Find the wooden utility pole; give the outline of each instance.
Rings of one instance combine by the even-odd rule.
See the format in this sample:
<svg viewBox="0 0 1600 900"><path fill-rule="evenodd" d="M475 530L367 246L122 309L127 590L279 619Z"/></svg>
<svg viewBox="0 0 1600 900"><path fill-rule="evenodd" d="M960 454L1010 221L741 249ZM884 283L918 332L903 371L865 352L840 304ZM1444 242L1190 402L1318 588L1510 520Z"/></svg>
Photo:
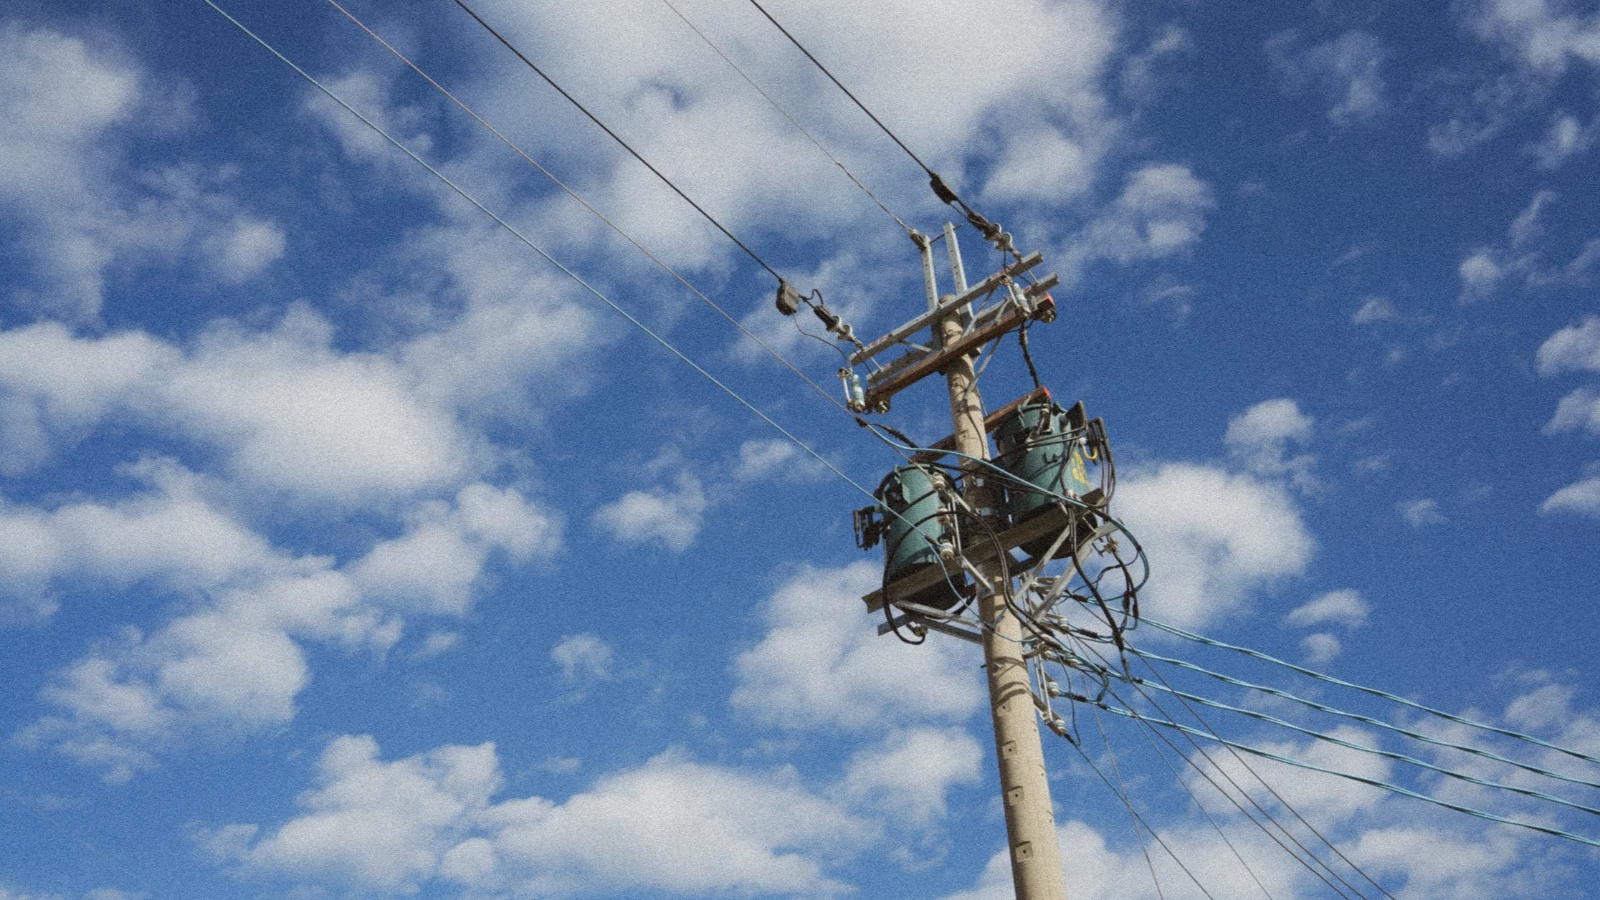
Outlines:
<svg viewBox="0 0 1600 900"><path fill-rule="evenodd" d="M1024 255L972 286L968 286L953 224L946 223L942 237L948 252L954 292L940 296L932 253L933 238L912 232L920 252L929 309L854 352L842 372L855 411L886 411L890 397L937 371L946 377L953 423L953 436L922 452L937 456L952 449L961 455L963 502L996 533L992 542L971 534L961 549L965 571L978 577L979 622L920 606L915 599L921 591L950 576L944 563L914 571L863 598L869 610L884 610L889 620L879 628L880 635L905 622L983 645L1016 900L1067 900L1066 886L1025 649L1023 625L1007 601L1012 586L999 558L1011 549L1072 524L1041 515L1006 529L1000 509L1001 496L983 462L989 459L988 424L977 388L973 357L982 346L1033 320L1052 321L1055 303L1046 292L1059 281L1053 273L1024 289L1014 280L1041 263L1040 253ZM911 350L870 375L863 393L852 369L903 343ZM860 518L858 510L858 538L864 548L876 542L878 532ZM985 238L1010 253L1011 237L993 226ZM929 347L909 343L907 339L925 327L933 331ZM971 303L998 292L1005 298L973 314ZM786 302L781 287L778 308L791 315L800 304ZM1049 398L1042 389L1012 404Z"/></svg>
<svg viewBox="0 0 1600 900"><path fill-rule="evenodd" d="M1016 900L1067 900L1064 872L1029 674L1023 655L1023 626L1005 602L1010 580L1001 574L997 560L978 565L988 583L978 612L985 623L983 646ZM976 387L972 357L964 353L947 362L944 368L949 393L955 449L966 457L989 458L982 402ZM993 517L1000 501L987 475L972 459L963 459L966 502L981 514ZM952 314L938 323L943 345L953 344L963 333L959 315Z"/></svg>

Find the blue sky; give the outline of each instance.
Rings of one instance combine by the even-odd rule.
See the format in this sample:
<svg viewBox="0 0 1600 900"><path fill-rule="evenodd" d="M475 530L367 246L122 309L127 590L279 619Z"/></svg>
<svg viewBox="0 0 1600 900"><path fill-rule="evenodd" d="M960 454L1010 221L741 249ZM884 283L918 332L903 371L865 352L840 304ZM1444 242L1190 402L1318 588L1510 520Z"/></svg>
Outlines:
<svg viewBox="0 0 1600 900"><path fill-rule="evenodd" d="M15 1L0 28L0 809L0 900L258 897L1003 897L1011 895L978 654L953 640L901 647L859 605L879 579L880 557L854 548L849 518L862 496L367 129L205 5ZM1031 331L1043 382L1105 419L1122 474L1114 508L1149 550L1147 615L1592 754L1600 753L1593 658L1600 537L1600 10L1553 0L1283 5L1023 0L1009 5L771 0L769 7L922 158L1061 277L1058 321ZM917 253L898 226L658 0L552 4L483 1L479 11L778 270L875 337L923 305ZM236 0L224 8L588 281L869 489L897 458L325 2ZM831 391L839 358L771 310L773 280L451 4L433 0L348 8L758 336ZM1397 898L1582 897L1600 869L1593 849L1264 762L1259 771ZM934 233L948 217L915 165L749 6L734 0L673 2L914 228ZM1131 722L1084 720L1084 749L1103 768L1114 757L1140 811L1218 897L1257 891L1182 788L1191 785L1275 898L1332 894L1193 778L1177 779ZM1046 735L1069 884L1077 898L1158 895L1125 809L1076 752ZM1443 777L1219 712L1216 727L1241 741L1508 816L1600 836L1593 816ZM1596 768L1143 629L1140 646L1594 781ZM1590 802L1586 791L1190 677L1189 690L1489 778ZM948 433L945 392L932 381L901 394L885 421L923 442ZM1011 340L981 380L991 407L1032 386ZM1165 896L1199 896L1170 860L1152 850ZM964 229L967 272L988 273L996 256Z"/></svg>

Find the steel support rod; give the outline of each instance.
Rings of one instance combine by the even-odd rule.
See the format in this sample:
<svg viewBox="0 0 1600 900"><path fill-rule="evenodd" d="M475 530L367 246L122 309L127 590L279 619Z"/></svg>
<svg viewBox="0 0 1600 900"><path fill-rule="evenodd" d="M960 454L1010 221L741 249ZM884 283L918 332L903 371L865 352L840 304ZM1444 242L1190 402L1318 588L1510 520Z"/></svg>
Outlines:
<svg viewBox="0 0 1600 900"><path fill-rule="evenodd" d="M1065 880L1028 668L1024 659L1022 624L1004 602L1010 587L995 558L978 565L990 584L978 612L989 627L984 631L983 644L1013 880L1017 900L1067 900ZM976 388L972 357L961 353L944 366L953 420L954 449L970 457L989 458L981 399ZM1000 497L988 478L970 459L963 461L966 500L982 514L993 515ZM963 331L959 315L953 311L938 324L946 346L955 342Z"/></svg>

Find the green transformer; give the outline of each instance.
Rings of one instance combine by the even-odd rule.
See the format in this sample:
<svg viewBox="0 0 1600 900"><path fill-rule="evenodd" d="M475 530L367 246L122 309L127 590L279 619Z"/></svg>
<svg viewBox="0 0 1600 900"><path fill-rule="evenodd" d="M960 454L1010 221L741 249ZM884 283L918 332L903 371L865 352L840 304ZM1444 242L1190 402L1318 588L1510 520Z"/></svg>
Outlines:
<svg viewBox="0 0 1600 900"><path fill-rule="evenodd" d="M1039 489L1030 490L1019 485L1007 486L1006 509L1013 527L1058 504L1055 494L1082 499L1094 489L1089 482L1085 452L1086 421L1082 405L1078 403L1068 411L1048 399L1021 405L997 427L994 433L999 452L996 463L1018 480ZM1041 547L1024 546L1025 552L1036 553L1048 548L1049 540Z"/></svg>
<svg viewBox="0 0 1600 900"><path fill-rule="evenodd" d="M959 545L956 527L956 512L950 499L954 492L952 481L942 470L906 464L892 470L875 492L885 548L885 583L891 583L926 567L941 565L939 548L943 546L953 553ZM945 564L949 569L948 577L904 600L942 609L951 607L960 600L959 590L964 588L966 579L959 565Z"/></svg>

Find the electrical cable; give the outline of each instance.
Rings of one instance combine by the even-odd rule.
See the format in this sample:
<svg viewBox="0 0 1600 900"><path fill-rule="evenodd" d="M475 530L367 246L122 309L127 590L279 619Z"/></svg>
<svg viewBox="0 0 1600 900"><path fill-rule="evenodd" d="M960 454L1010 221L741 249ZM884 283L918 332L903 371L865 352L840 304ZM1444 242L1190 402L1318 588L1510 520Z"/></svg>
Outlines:
<svg viewBox="0 0 1600 900"><path fill-rule="evenodd" d="M1163 892L1136 816L1130 795L1120 773L1120 769L1102 720L1098 714L1098 710L1094 710L1094 717L1102 738L1118 787L1117 792L1127 810L1153 881L1159 900L1166 900Z"/></svg>
<svg viewBox="0 0 1600 900"><path fill-rule="evenodd" d="M839 469L831 462L699 365L672 344L571 270L552 257L535 243L457 184L280 52L273 46L211 0L200 0L335 102L349 112L468 202L557 269L648 336L749 411L815 459L859 492L877 501L874 495Z"/></svg>
<svg viewBox="0 0 1600 900"><path fill-rule="evenodd" d="M1387 897L1394 899L1381 885L1351 860L1313 825L1285 798L1248 765L1233 749L1229 748L1236 761L1248 771L1299 821L1342 860ZM1216 731L1196 710L1180 697L1179 701L1189 713L1201 726L1215 735ZM1166 715L1165 711L1138 685L1134 685L1135 690L1159 711ZM1166 683L1163 675L1146 661L1145 665L1161 680Z"/></svg>
<svg viewBox="0 0 1600 900"><path fill-rule="evenodd" d="M1600 849L1600 842L1553 827L1515 820L1429 796L1383 781L1327 768L1233 741L1168 720L1152 719L1133 710L1104 706L1107 712L1124 717L1144 720L1153 725L1174 729L1183 733L1205 738L1231 748L1290 766L1343 778L1422 801L1489 821L1527 829Z"/></svg>
<svg viewBox="0 0 1600 900"><path fill-rule="evenodd" d="M1528 734L1487 724L1436 709L1388 692L1347 681L1288 662L1258 651L1217 640L1149 619L1144 619L1151 626L1168 633L1201 644L1229 650L1284 667L1321 681L1356 690L1394 702L1460 724L1523 741L1585 761L1600 764L1600 758L1553 744Z"/></svg>
<svg viewBox="0 0 1600 900"><path fill-rule="evenodd" d="M1535 790L1490 781L1439 766L1405 754L1364 745L1298 725L1268 714L1230 705L1131 676L1112 675L1116 677L1169 693L1179 698L1212 708L1241 715L1276 726L1282 727L1330 744L1409 764L1435 773L1483 787L1499 789L1564 806L1600 817L1599 809L1557 797Z"/></svg>
<svg viewBox="0 0 1600 900"><path fill-rule="evenodd" d="M670 0L661 1L686 24L711 49L823 153L859 188L885 213L890 216L908 235L916 233L872 191L853 174L848 167L817 138L794 118L783 106L757 83Z"/></svg>
<svg viewBox="0 0 1600 900"><path fill-rule="evenodd" d="M1268 900L1274 900L1273 896L1209 811L1183 778L1179 771L1160 749L1146 729L1139 729L1139 732L1150 745L1153 751L1173 775L1175 781L1184 791L1257 886ZM1258 828L1263 827L1251 817L1247 816Z"/></svg>
<svg viewBox="0 0 1600 900"><path fill-rule="evenodd" d="M808 384L813 390L847 414L851 411L831 393L822 387L669 265L614 222L585 198L574 190L405 55L379 35L336 0L326 1L392 54L567 194L726 320L775 359ZM834 344L801 329L802 333L822 342L848 358L848 354Z"/></svg>
<svg viewBox="0 0 1600 900"><path fill-rule="evenodd" d="M452 0L528 67L604 131L617 143L748 255L752 259L780 282L785 281L778 272L702 207L692 199L671 180L640 154L627 142L591 112L579 101L546 73L505 37L462 0Z"/></svg>
<svg viewBox="0 0 1600 900"><path fill-rule="evenodd" d="M1147 738L1158 739L1177 755L1209 784L1242 815L1278 845L1283 851L1341 898L1346 894L1325 875L1290 848L1278 834L1263 824L1231 793L1219 784L1209 771L1201 766L1168 739L1165 734L1143 719L1136 722L1144 728ZM1219 775L1263 817L1270 822L1302 852L1326 869L1327 865L1319 859L1219 765L1192 738L1185 736ZM1132 707L1127 701L1113 692L1108 693L1125 707Z"/></svg>
<svg viewBox="0 0 1600 900"><path fill-rule="evenodd" d="M825 75L848 97L925 172L931 177L936 177L936 173L924 163L913 151L847 88L796 38L764 8L758 0L750 0L753 6L792 43Z"/></svg>
<svg viewBox="0 0 1600 900"><path fill-rule="evenodd" d="M1294 846L1299 847L1311 860L1319 865L1338 882L1348 890L1359 897L1365 897L1361 890L1356 887L1348 881L1331 866L1327 863L1307 846L1289 830L1271 814L1247 791L1243 790L1243 786L1238 785L1238 781L1234 781L1234 778L1230 777L1229 773L1219 765L1210 753L1206 753L1205 749L1186 733L1186 737L1189 742L1201 756L1205 757L1205 761L1221 773L1222 778L1226 778L1227 782L1234 786L1234 790L1240 791L1243 797L1249 801L1251 805L1263 815L1285 835L1292 842L1294 842ZM1330 849L1349 866L1359 873L1379 891L1385 897L1389 897L1389 900L1394 900L1394 895L1390 894L1379 884L1375 881L1358 866L1354 862L1350 862L1350 858L1345 856L1343 852L1323 835L1322 831L1318 831L1316 826L1306 820L1304 815L1299 814L1299 810L1294 808L1293 804L1281 794L1264 778L1256 770L1251 769L1250 765L1231 748L1227 748L1234 758L1246 772L1250 772L1250 774L1261 786L1267 790L1278 803L1292 815L1313 834ZM1138 692L1140 697L1144 698L1144 701L1155 708L1156 711L1171 719L1171 713L1166 713L1166 709L1162 709L1162 705L1147 693L1137 684L1131 684L1130 687L1133 687L1134 692ZM1099 652L1089 645L1085 645L1085 649L1088 649L1097 658L1102 661L1100 662L1109 669L1110 663ZM1133 708L1132 704L1117 695L1113 690L1107 689L1107 692L1126 708ZM1211 729L1211 725L1206 723L1193 709L1189 709L1189 713L1194 715L1197 720L1200 724L1205 725L1206 729ZM1325 878L1321 879L1338 894L1342 894L1337 887L1335 887ZM1106 709L1106 706L1101 707Z"/></svg>
<svg viewBox="0 0 1600 900"><path fill-rule="evenodd" d="M1129 649L1147 660L1154 660L1202 674L1227 684L1263 693L1300 704L1313 709L1387 730L1422 742L1463 752L1505 764L1553 779L1599 789L1600 783L1559 773L1502 756L1494 752L1433 737L1368 716L1339 709L1279 689L1242 680L1178 659L1171 658L1136 648Z"/></svg>
<svg viewBox="0 0 1600 900"><path fill-rule="evenodd" d="M1211 900L1215 900L1202 884L1164 840L1156 829L1152 827L1127 799L1125 795L1119 794L1116 788L1087 754L1081 746L1074 742L1069 742L1106 786L1124 802L1128 810L1138 823L1142 824L1202 893Z"/></svg>

